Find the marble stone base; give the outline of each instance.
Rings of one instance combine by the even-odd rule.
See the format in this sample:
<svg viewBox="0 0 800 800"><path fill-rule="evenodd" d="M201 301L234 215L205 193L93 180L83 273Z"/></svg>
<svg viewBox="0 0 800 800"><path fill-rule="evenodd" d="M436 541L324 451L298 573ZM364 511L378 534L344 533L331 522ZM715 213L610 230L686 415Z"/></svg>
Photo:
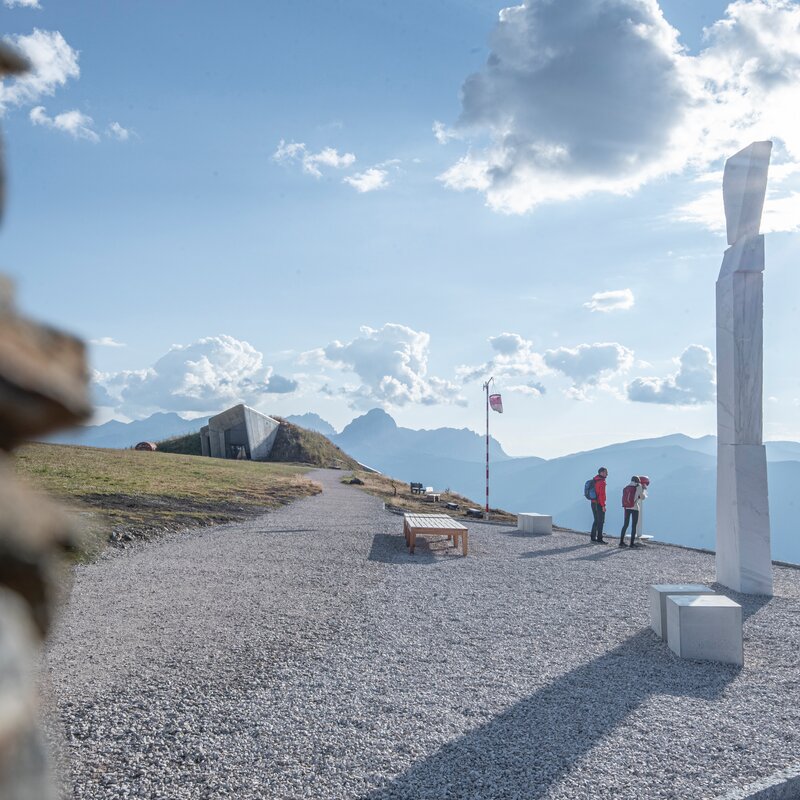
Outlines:
<svg viewBox="0 0 800 800"><path fill-rule="evenodd" d="M670 595L667 599L667 644L680 658L715 661L743 665L742 610L740 605L722 595Z"/></svg>
<svg viewBox="0 0 800 800"><path fill-rule="evenodd" d="M520 532L535 534L552 534L552 516L530 512L524 512L517 515L517 525Z"/></svg>
<svg viewBox="0 0 800 800"><path fill-rule="evenodd" d="M717 580L722 584L738 592L771 596L773 591L770 539L766 453L764 445L740 445L718 444L716 568Z"/></svg>
<svg viewBox="0 0 800 800"><path fill-rule="evenodd" d="M666 605L667 597L671 595L690 595L715 594L713 590L702 584L668 584L666 585L651 585L649 589L650 624L654 632L663 639L667 639L667 618Z"/></svg>

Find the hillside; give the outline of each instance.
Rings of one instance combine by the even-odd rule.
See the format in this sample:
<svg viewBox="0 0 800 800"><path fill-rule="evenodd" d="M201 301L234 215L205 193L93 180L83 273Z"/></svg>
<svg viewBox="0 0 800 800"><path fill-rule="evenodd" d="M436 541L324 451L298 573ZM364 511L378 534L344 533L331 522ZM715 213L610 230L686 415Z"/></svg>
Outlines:
<svg viewBox="0 0 800 800"><path fill-rule="evenodd" d="M104 449L35 443L21 448L15 455L16 472L35 487L50 492L82 514L82 522L94 522L90 526L98 538L128 539L146 537L155 532L216 524L243 519L320 491L320 486L304 477L305 466L191 457L177 454Z"/></svg>
<svg viewBox="0 0 800 800"><path fill-rule="evenodd" d="M326 468L345 469L359 469L359 463L349 456L322 434L301 427L276 416L280 424L268 462L281 463L296 463ZM178 437L174 437L157 442L158 450L162 452L178 453L186 455L201 455L200 436L197 432Z"/></svg>
<svg viewBox="0 0 800 800"><path fill-rule="evenodd" d="M321 467L343 469L358 469L359 465L357 461L346 454L343 450L320 433L303 428L279 417L274 417L281 423L270 456L270 461L308 464Z"/></svg>

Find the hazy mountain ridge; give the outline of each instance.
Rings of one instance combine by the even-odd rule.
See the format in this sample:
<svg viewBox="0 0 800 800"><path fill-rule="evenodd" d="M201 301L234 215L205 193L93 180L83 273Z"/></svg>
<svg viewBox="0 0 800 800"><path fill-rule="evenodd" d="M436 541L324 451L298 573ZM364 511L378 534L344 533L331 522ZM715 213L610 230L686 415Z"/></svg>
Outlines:
<svg viewBox="0 0 800 800"><path fill-rule="evenodd" d="M611 537L617 534L622 521L621 490L632 474L647 474L653 481L644 512L646 529L665 541L713 549L715 540L716 438L710 435L694 439L681 433L662 437L625 442L547 460L535 457L511 458L496 440L490 439L491 467L490 504L513 512L532 511L552 514L559 525L585 530L591 521L587 502L582 495L582 485L601 465L609 468L607 531ZM439 489L448 488L476 499L485 496L485 437L467 429L414 430L400 427L388 413L375 409L353 420L340 433L315 413L286 418L311 430L335 431L325 435L351 457L402 481L418 481ZM800 539L796 532L800 501L800 442L767 442L773 550L773 558L800 563ZM198 430L206 419L185 420L175 414L155 414L148 419L126 424L114 421L53 437L50 441L105 447L129 447L141 440L155 440Z"/></svg>

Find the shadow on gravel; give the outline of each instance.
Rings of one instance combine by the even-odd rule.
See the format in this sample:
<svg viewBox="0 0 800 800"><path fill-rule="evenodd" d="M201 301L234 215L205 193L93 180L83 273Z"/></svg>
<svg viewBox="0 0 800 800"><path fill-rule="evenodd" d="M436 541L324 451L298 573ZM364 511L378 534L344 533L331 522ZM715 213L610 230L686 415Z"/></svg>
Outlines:
<svg viewBox="0 0 800 800"><path fill-rule="evenodd" d="M374 534L368 560L405 566L418 566L442 560L436 556L436 552L431 550L430 545L436 544L438 540L431 541L424 537L418 537L414 556L409 553L403 535L383 534ZM459 557L462 551L458 550Z"/></svg>
<svg viewBox="0 0 800 800"><path fill-rule="evenodd" d="M543 550L535 550L520 554L519 558L532 558L555 555L571 552L577 550L584 549L589 546L584 543L580 544L565 547L551 548Z"/></svg>
<svg viewBox="0 0 800 800"><path fill-rule="evenodd" d="M618 545L609 543L609 544L601 550L595 551L589 554L569 559L572 561L598 561L613 555L620 555L628 552L629 548L624 550L618 547Z"/></svg>
<svg viewBox="0 0 800 800"><path fill-rule="evenodd" d="M384 786L365 796L366 800L384 800L420 797L458 798L462 800L489 800L512 797L542 798L604 737L624 723L629 715L655 695L668 695L714 701L740 672L738 667L714 663L681 661L647 628L602 656L567 673L477 729L448 744Z"/></svg>

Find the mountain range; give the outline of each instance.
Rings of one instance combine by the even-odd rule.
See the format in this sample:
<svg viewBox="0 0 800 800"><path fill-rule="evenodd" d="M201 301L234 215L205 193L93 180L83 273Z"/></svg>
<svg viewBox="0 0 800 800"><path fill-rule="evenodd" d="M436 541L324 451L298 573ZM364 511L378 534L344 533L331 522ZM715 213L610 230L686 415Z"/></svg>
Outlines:
<svg viewBox="0 0 800 800"><path fill-rule="evenodd" d="M530 511L552 514L556 524L587 531L592 517L582 493L583 484L601 465L609 468L607 530L610 537L617 533L622 522L621 491L632 475L647 475L652 481L644 509L644 528L662 541L713 549L715 540L716 442L713 436L692 438L679 433L666 436L621 443L547 460L536 457L514 458L505 453L498 441L490 438L490 504L513 512ZM485 438L469 429L440 428L431 430L414 430L398 426L390 415L376 408L350 422L340 433L315 413L287 417L288 421L323 434L359 462L404 481L418 481L438 489L449 488L480 501L485 495ZM767 442L773 558L800 564L800 537L797 533L800 504L800 442ZM156 440L197 430L206 419L185 420L175 414L155 414L148 419L130 423L111 422L54 437L50 441L106 447L128 447L141 440Z"/></svg>

